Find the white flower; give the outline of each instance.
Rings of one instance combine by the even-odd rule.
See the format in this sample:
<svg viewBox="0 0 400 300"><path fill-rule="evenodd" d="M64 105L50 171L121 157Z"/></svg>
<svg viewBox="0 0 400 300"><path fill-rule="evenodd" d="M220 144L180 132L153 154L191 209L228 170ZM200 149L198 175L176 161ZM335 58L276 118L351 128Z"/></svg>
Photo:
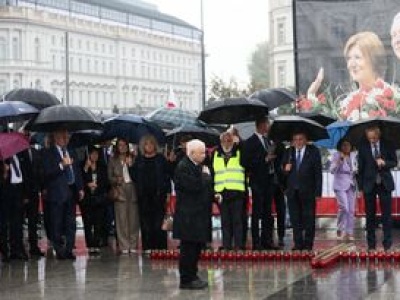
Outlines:
<svg viewBox="0 0 400 300"><path fill-rule="evenodd" d="M371 94L370 96L366 97L366 103L370 105L377 105L377 101L375 100L375 96L374 98Z"/></svg>
<svg viewBox="0 0 400 300"><path fill-rule="evenodd" d="M353 110L349 116L348 119L350 121L358 121L360 118L360 112L357 110Z"/></svg>
<svg viewBox="0 0 400 300"><path fill-rule="evenodd" d="M361 114L361 119L365 119L369 117L368 113L366 111L362 111Z"/></svg>

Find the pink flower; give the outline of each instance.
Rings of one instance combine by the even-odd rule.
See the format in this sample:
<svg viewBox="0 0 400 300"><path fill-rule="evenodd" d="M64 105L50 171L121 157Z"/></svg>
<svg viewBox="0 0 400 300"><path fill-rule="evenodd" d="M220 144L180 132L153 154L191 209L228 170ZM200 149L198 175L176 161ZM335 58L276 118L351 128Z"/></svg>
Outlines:
<svg viewBox="0 0 400 300"><path fill-rule="evenodd" d="M383 96L390 99L393 98L393 91L392 89L388 87L389 88L385 88L383 91Z"/></svg>
<svg viewBox="0 0 400 300"><path fill-rule="evenodd" d="M320 103L326 103L326 99L325 94L321 93L322 94L319 94L317 98Z"/></svg>

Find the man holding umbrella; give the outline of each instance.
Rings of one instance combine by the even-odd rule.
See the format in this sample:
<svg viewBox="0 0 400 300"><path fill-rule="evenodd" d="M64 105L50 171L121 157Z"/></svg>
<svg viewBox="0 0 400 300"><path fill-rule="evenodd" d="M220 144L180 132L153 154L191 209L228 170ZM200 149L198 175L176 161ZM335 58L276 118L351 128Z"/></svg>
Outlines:
<svg viewBox="0 0 400 300"><path fill-rule="evenodd" d="M54 143L45 153L43 162L44 166L45 188L47 192L47 202L50 206L51 239L58 259L76 259L72 251L75 243L76 221L75 216L76 199L82 200L84 195L83 189L82 176L78 162L72 150L67 148L69 140L69 134L67 130L63 129L58 129L53 132ZM65 233L66 238L66 242L63 246L62 237Z"/></svg>
<svg viewBox="0 0 400 300"><path fill-rule="evenodd" d="M392 220L391 212L392 208L392 201L391 194L394 189L394 181L391 173L391 169L397 166L397 158L394 149L391 144L381 138L381 129L377 126L372 126L365 130L366 140L360 146L358 150L359 180L359 188L364 196L366 212L367 240L369 250L375 250L376 244L375 230L376 198L378 196L380 201L380 205L382 213L383 236L383 246L385 251L389 250L392 245L392 236L391 234Z"/></svg>
<svg viewBox="0 0 400 300"><path fill-rule="evenodd" d="M290 217L293 228L294 242L294 246L293 250L312 250L315 236L315 214L316 198L321 196L322 190L322 168L321 157L318 148L313 145L308 144L307 135L302 131L298 131L292 134L292 146L286 152L283 159L283 169L287 176L287 187L286 194L287 194Z"/></svg>
<svg viewBox="0 0 400 300"><path fill-rule="evenodd" d="M278 249L274 246L273 239L274 220L272 214L272 201L276 185L276 173L274 162L276 158L275 147L272 141L268 136L269 128L269 120L264 116L256 119L256 132L250 138L245 141L245 165L249 172L249 183L251 188L253 205L252 206L252 212L251 225L253 248L255 250L265 249L269 250ZM260 233L259 223L261 219L261 235Z"/></svg>

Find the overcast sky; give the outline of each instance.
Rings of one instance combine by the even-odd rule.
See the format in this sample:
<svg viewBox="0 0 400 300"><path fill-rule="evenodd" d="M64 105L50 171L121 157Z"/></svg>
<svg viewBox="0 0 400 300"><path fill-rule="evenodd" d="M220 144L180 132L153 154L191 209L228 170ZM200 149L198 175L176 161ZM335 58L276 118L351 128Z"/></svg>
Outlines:
<svg viewBox="0 0 400 300"><path fill-rule="evenodd" d="M268 0L203 0L204 10L204 24L206 51L208 55L206 62L206 70L208 80L213 73L227 80L233 75L240 83L248 83L248 76L247 65L251 55L257 44L268 39ZM186 21L200 28L201 16L200 10L201 4L201 0L143 0L149 2L156 4L160 11L173 15Z"/></svg>

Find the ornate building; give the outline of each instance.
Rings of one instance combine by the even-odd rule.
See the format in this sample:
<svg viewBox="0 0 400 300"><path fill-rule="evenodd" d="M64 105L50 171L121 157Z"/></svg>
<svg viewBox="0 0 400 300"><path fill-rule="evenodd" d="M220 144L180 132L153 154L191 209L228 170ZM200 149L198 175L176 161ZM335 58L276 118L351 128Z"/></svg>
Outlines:
<svg viewBox="0 0 400 300"><path fill-rule="evenodd" d="M169 15L159 12L155 6L136 0L132 4L119 0L0 0L0 95L13 88L24 87L33 87L51 91L66 103L85 106L95 111L107 113L118 107L119 112L130 111L143 113L165 104L171 87L173 88L177 102L182 108L197 111L201 109L201 31L188 23ZM69 94L65 91L69 85Z"/></svg>

